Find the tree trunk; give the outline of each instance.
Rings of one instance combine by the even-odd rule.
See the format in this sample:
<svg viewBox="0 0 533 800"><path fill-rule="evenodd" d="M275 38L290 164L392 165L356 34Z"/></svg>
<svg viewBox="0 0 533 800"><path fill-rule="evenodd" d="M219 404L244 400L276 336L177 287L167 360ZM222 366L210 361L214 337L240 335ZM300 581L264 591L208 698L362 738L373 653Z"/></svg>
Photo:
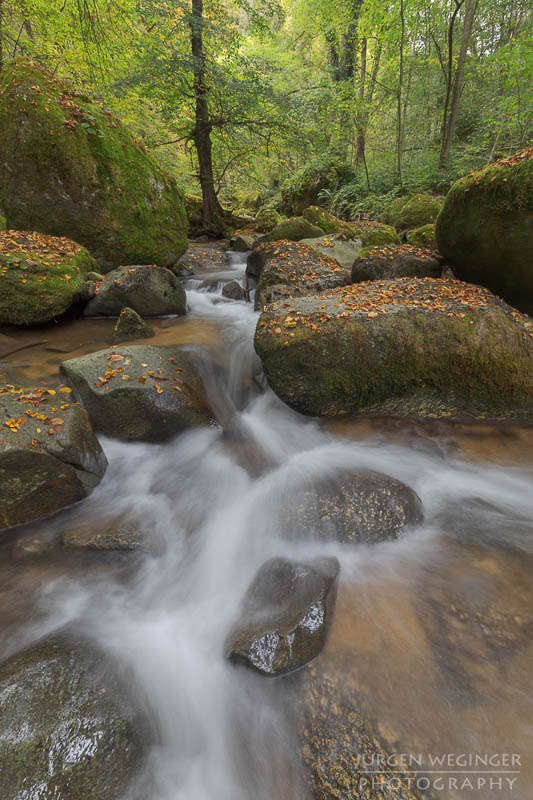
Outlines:
<svg viewBox="0 0 533 800"><path fill-rule="evenodd" d="M463 84L464 67L465 65L469 42L471 35L476 4L476 0L467 0L465 19L459 56L457 65L453 87L453 91L450 104L450 112L449 117L445 125L440 157L440 168L444 167L449 157L454 136Z"/></svg>
<svg viewBox="0 0 533 800"><path fill-rule="evenodd" d="M4 5L3 0L0 0L0 73L2 72L3 66L3 37L4 15Z"/></svg>
<svg viewBox="0 0 533 800"><path fill-rule="evenodd" d="M192 0L192 15L190 23L194 81L195 107L195 125L192 135L197 152L199 167L199 175L203 199L202 216L202 224L204 228L216 230L220 225L219 217L223 214L215 190L213 167L211 133L212 127L209 112L207 97L208 89L205 83L205 56L203 46L203 0Z"/></svg>
<svg viewBox="0 0 533 800"><path fill-rule="evenodd" d="M368 91L366 91L366 80L365 82L367 59L367 40L364 38L361 55L361 73L362 93L360 88L359 98L366 106L362 112L356 118L357 132L356 164L364 163L366 170L366 136L370 115L370 110L372 103L379 69L381 54L381 43L377 42L375 55L368 85Z"/></svg>
<svg viewBox="0 0 533 800"><path fill-rule="evenodd" d="M402 167L403 155L403 122L402 105L403 89L404 67L404 58L405 28L404 0L400 0L401 37L400 40L400 56L398 85L397 102L397 140L396 145L397 167L400 185L400 189L403 193L403 171Z"/></svg>

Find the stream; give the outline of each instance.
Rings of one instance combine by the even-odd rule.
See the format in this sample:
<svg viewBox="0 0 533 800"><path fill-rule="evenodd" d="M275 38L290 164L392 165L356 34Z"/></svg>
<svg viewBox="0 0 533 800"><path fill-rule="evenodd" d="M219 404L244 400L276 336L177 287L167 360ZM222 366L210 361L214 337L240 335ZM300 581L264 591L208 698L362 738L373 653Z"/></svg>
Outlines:
<svg viewBox="0 0 533 800"><path fill-rule="evenodd" d="M264 678L224 660L223 645L245 592L259 567L270 557L282 556L304 560L319 555L335 555L341 563L339 597L327 646L316 662L332 675L341 671L364 700L382 735L394 745L394 751L423 757L423 773L432 774L428 756L471 754L517 754L514 766L440 765L439 783L418 786L422 796L443 798L530 798L533 781L533 722L531 688L533 669L533 433L526 427L462 426L352 420L319 421L302 417L283 405L266 386L252 342L258 315L251 304L224 299L221 293L226 280L244 280L245 256L233 255L224 270L203 269L184 281L191 313L183 320L157 320L155 344L181 343L193 351L218 425L189 431L164 446L101 440L110 464L103 482L83 504L24 530L6 535L0 545L0 646L4 655L69 623L121 662L159 738L130 794L131 800L305 800L309 797L299 760L295 729L291 723L291 681ZM425 521L398 540L367 547L323 543L312 533L302 542L287 536L285 518L293 493L343 469L376 469L404 482L420 495ZM62 359L110 345L114 321L73 320L23 335L45 342L0 357L0 370L15 380L50 381ZM58 531L75 520L96 525L115 517L134 519L146 538L146 551L117 557L68 553L54 546L39 559L23 558L17 546L20 537L41 537L52 542ZM467 771L473 787L463 785Z"/></svg>

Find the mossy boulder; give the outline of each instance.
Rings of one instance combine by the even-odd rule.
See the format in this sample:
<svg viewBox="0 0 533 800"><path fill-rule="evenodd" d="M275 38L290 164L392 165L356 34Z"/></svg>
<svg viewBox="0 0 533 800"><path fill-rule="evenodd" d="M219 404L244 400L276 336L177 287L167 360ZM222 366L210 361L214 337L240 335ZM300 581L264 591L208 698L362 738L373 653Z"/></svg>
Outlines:
<svg viewBox="0 0 533 800"><path fill-rule="evenodd" d="M0 665L0 696L2 711L0 718L0 782L4 800L26 797L47 800L107 800L121 796L140 767L148 743L147 724L137 713L129 696L101 652L80 641L61 637L48 639L13 656Z"/></svg>
<svg viewBox="0 0 533 800"><path fill-rule="evenodd" d="M346 227L346 223L345 223L326 210L317 206L311 206L303 212L302 216L309 222L317 227L321 228L326 234L337 233L341 231Z"/></svg>
<svg viewBox="0 0 533 800"><path fill-rule="evenodd" d="M304 414L330 416L353 413L380 414L408 417L452 417L533 418L533 321L481 288L453 280L404 278L395 280L370 282L340 288L325 294L292 299L290 309L277 302L263 312L256 330L255 347L271 387L284 402Z"/></svg>
<svg viewBox="0 0 533 800"><path fill-rule="evenodd" d="M384 211L380 217L380 221L393 227L397 230L402 231L418 228L429 223L434 223L443 206L444 197L421 193L416 193L395 199Z"/></svg>
<svg viewBox="0 0 533 800"><path fill-rule="evenodd" d="M174 181L111 112L72 89L34 63L16 60L5 65L0 86L0 202L10 227L69 237L87 248L105 270L121 264L156 264L170 267L186 249L187 222L183 194Z"/></svg>
<svg viewBox="0 0 533 800"><path fill-rule="evenodd" d="M336 558L316 559L309 563L299 563L280 558L274 558L263 565L252 582L242 602L239 619L228 636L225 645L226 656L232 661L241 662L269 677L284 675L298 670L317 656L323 648L334 610L340 565Z"/></svg>
<svg viewBox="0 0 533 800"><path fill-rule="evenodd" d="M318 203L322 192L326 190L332 191L338 188L340 184L348 180L354 173L346 165L343 158L337 152L331 151L309 162L284 182L281 189L280 206L281 212L288 215L300 215L308 208Z"/></svg>
<svg viewBox="0 0 533 800"><path fill-rule="evenodd" d="M203 386L190 356L179 346L124 345L108 350L103 350L63 362L60 370L78 394L96 430L115 438L128 441L162 441L170 439L191 426L210 424L211 418L205 406Z"/></svg>
<svg viewBox="0 0 533 800"><path fill-rule="evenodd" d="M436 234L439 250L454 268L456 275L462 279L486 286L509 301L530 306L533 301L533 146L510 157L489 165L459 180L452 186L436 225Z"/></svg>
<svg viewBox="0 0 533 800"><path fill-rule="evenodd" d="M388 244L392 245L401 243L399 236L395 229L391 226L375 221L369 221L363 220L354 222L346 223L346 231L352 238L361 240L363 247L379 246Z"/></svg>
<svg viewBox="0 0 533 800"><path fill-rule="evenodd" d="M144 338L149 338L153 335L153 331L136 311L127 307L121 311L116 324L113 335L113 342L117 344L128 340Z"/></svg>
<svg viewBox="0 0 533 800"><path fill-rule="evenodd" d="M107 460L92 429L86 412L77 404L70 402L70 388L66 387L66 392L47 389L24 388L3 384L0 388L0 530L48 516L87 497L103 478L107 465Z"/></svg>
<svg viewBox="0 0 533 800"><path fill-rule="evenodd" d="M257 212L255 219L255 229L260 233L267 233L271 231L283 221L283 217L273 208L269 207L264 207Z"/></svg>
<svg viewBox="0 0 533 800"><path fill-rule="evenodd" d="M186 313L186 294L179 280L169 269L153 266L140 266L122 267L107 274L96 295L87 305L84 310L85 316L118 316L124 308L129 307L142 316L182 315Z"/></svg>
<svg viewBox="0 0 533 800"><path fill-rule="evenodd" d="M406 241L409 245L430 250L437 250L437 243L435 229L435 223L430 223L419 228L417 228L408 232Z"/></svg>
<svg viewBox="0 0 533 800"><path fill-rule="evenodd" d="M352 269L352 279L354 283L403 277L415 277L419 278L430 277L436 278L441 276L442 270L441 262L432 251L425 250L407 245L399 246L384 246L366 249L361 252Z"/></svg>
<svg viewBox="0 0 533 800"><path fill-rule="evenodd" d="M250 260L255 266L261 259L263 263L255 294L255 305L257 309L280 298L290 298L308 294L314 294L332 288L345 285L350 282L349 272L341 267L335 259L321 254L314 248L302 243L283 241L267 244L262 244L254 251ZM248 278L250 273L247 266Z"/></svg>
<svg viewBox="0 0 533 800"><path fill-rule="evenodd" d="M43 324L62 314L83 296L88 273L95 269L96 264L86 249L66 238L49 236L33 232L8 230L0 232L0 324L24 326Z"/></svg>
<svg viewBox="0 0 533 800"><path fill-rule="evenodd" d="M314 225L302 217L292 217L282 222L278 225L269 233L263 237L262 241L270 242L283 240L296 241L309 238L317 238L324 235L324 231L320 228Z"/></svg>

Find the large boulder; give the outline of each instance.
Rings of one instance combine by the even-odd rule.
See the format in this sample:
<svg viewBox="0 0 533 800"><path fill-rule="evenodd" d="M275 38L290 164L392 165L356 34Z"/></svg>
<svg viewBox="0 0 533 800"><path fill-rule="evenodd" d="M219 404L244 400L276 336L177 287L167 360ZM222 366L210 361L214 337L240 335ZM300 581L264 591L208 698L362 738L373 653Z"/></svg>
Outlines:
<svg viewBox="0 0 533 800"><path fill-rule="evenodd" d="M82 298L88 275L96 266L88 251L69 239L44 235L34 232L9 230L0 232L0 324L33 325L45 323L65 312L73 303Z"/></svg>
<svg viewBox="0 0 533 800"><path fill-rule="evenodd" d="M376 221L361 220L347 223L347 231L351 238L361 240L364 248L389 244L398 246L401 242L397 232L393 227Z"/></svg>
<svg viewBox="0 0 533 800"><path fill-rule="evenodd" d="M48 389L24 389L10 385L2 385L0 392L0 530L50 515L87 497L103 478L107 465L107 460L92 429L84 409L68 400L70 389L65 392Z"/></svg>
<svg viewBox="0 0 533 800"><path fill-rule="evenodd" d="M348 284L350 280L349 272L341 267L335 259L321 254L318 250L302 243L284 241L270 244L262 244L252 254L247 267L247 276L258 280L255 297L255 306L259 308L281 298L288 298L325 291L328 289Z"/></svg>
<svg viewBox="0 0 533 800"><path fill-rule="evenodd" d="M255 229L260 233L267 233L271 231L283 221L283 217L272 207L264 207L257 212L254 225Z"/></svg>
<svg viewBox="0 0 533 800"><path fill-rule="evenodd" d="M263 312L256 330L255 345L269 383L278 396L292 407L305 414L331 416L358 412L404 416L533 418L533 321L481 288L453 280L404 278L396 280L372 282L343 287L322 295L294 298L288 308L277 302Z"/></svg>
<svg viewBox="0 0 533 800"><path fill-rule="evenodd" d="M325 235L323 230L302 217L292 217L281 222L269 233L264 236L261 241L271 242L283 240L298 241L309 238L317 238Z"/></svg>
<svg viewBox="0 0 533 800"><path fill-rule="evenodd" d="M179 280L170 270L155 266L128 266L114 270L107 275L99 288L98 293L87 305L84 310L85 316L118 316L125 307L131 308L142 316L159 316L175 314L182 315L186 313L186 294Z"/></svg>
<svg viewBox="0 0 533 800"><path fill-rule="evenodd" d="M84 644L61 637L48 639L14 656L0 665L0 781L4 800L20 798L41 798L45 800L107 800L121 796L141 765L148 738L146 724L138 715L129 697L101 653Z"/></svg>
<svg viewBox="0 0 533 800"><path fill-rule="evenodd" d="M326 234L336 233L340 232L346 227L346 223L345 223L326 210L317 206L311 206L305 210L302 215L306 220L317 227L321 228Z"/></svg>
<svg viewBox="0 0 533 800"><path fill-rule="evenodd" d="M287 674L303 667L319 654L325 642L335 605L339 567L338 559L330 558L317 559L310 563L297 563L276 557L264 564L252 582L243 600L239 619L227 638L225 648L227 657L231 660L244 663L265 675L272 677Z"/></svg>
<svg viewBox="0 0 533 800"><path fill-rule="evenodd" d="M368 281L408 277L423 278L427 277L438 278L442 273L442 264L433 252L408 245L382 246L363 250L353 265L351 274L353 283Z"/></svg>
<svg viewBox="0 0 533 800"><path fill-rule="evenodd" d="M438 249L435 230L435 223L430 223L412 230L407 233L406 240L409 245L434 251Z"/></svg>
<svg viewBox="0 0 533 800"><path fill-rule="evenodd" d="M400 231L410 230L436 221L437 217L443 206L444 197L421 193L416 193L403 197L397 198L385 209L380 217L380 221L395 228Z"/></svg>
<svg viewBox="0 0 533 800"><path fill-rule="evenodd" d="M16 60L6 65L0 85L0 207L4 209L9 227L67 236L85 246L106 270L121 264L145 264L172 265L186 249L187 220L182 192L174 181L110 111L72 89L34 63Z"/></svg>
<svg viewBox="0 0 533 800"><path fill-rule="evenodd" d="M436 224L436 237L440 251L451 264L459 278L486 286L509 301L530 306L533 301L533 146L524 151L485 167L459 180L452 186Z"/></svg>
<svg viewBox="0 0 533 800"><path fill-rule="evenodd" d="M282 513L282 525L287 535L292 538L311 538L353 544L372 544L398 538L409 527L422 521L422 503L417 494L405 484L387 475L372 471L364 470L353 472L347 470L305 481L303 487L295 491L291 489L290 495L284 503Z"/></svg>
<svg viewBox="0 0 533 800"><path fill-rule="evenodd" d="M124 345L110 350L102 350L62 362L61 370L80 397L96 430L112 437L128 441L165 441L191 426L209 424L211 419L205 407L202 384L190 356L179 346Z"/></svg>
<svg viewBox="0 0 533 800"><path fill-rule="evenodd" d="M344 233L331 234L317 239L308 239L302 240L302 244L306 244L316 249L321 255L325 255L336 260L341 267L350 272L354 262L361 252L362 246L361 240L352 238L351 235Z"/></svg>

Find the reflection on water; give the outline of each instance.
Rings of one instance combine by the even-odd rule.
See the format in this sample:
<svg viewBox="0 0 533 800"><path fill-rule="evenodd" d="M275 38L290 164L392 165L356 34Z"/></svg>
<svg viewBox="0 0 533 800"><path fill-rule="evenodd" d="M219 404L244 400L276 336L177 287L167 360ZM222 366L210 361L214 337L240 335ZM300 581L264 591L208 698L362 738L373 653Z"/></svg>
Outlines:
<svg viewBox="0 0 533 800"><path fill-rule="evenodd" d="M335 554L341 562L341 588L331 636L318 664L326 674L342 671L344 683L376 720L383 737L402 753L521 753L523 773L513 791L446 789L438 797L528 798L533 779L528 757L533 747L531 698L533 607L532 468L527 429L470 429L342 422L322 424L297 416L263 387L252 341L257 316L250 305L222 299L219 281L188 284L190 315L184 320L158 322L155 343L193 345L215 415L227 427L190 431L164 446L103 441L110 466L103 483L84 504L23 533L54 539L80 520L97 526L114 517L133 519L151 547L136 555L76 555L58 547L33 558L13 549L19 534L10 534L2 544L3 566L0 570L1 614L5 629L28 639L70 621L121 659L132 675L161 742L152 752L145 775L132 788L131 797L163 800L301 800L306 797L297 761L294 735L283 711L287 688L283 681L268 681L225 663L222 645L250 580L264 561L275 556L304 558L319 554ZM397 541L368 548L321 544L312 530L306 542L295 542L285 534L284 504L294 491L340 469L374 469L404 481L418 493L424 503L425 523ZM112 321L75 321L42 333L51 345L24 350L6 360L29 380L46 380L68 354L50 347L71 347L68 356L111 344Z"/></svg>

